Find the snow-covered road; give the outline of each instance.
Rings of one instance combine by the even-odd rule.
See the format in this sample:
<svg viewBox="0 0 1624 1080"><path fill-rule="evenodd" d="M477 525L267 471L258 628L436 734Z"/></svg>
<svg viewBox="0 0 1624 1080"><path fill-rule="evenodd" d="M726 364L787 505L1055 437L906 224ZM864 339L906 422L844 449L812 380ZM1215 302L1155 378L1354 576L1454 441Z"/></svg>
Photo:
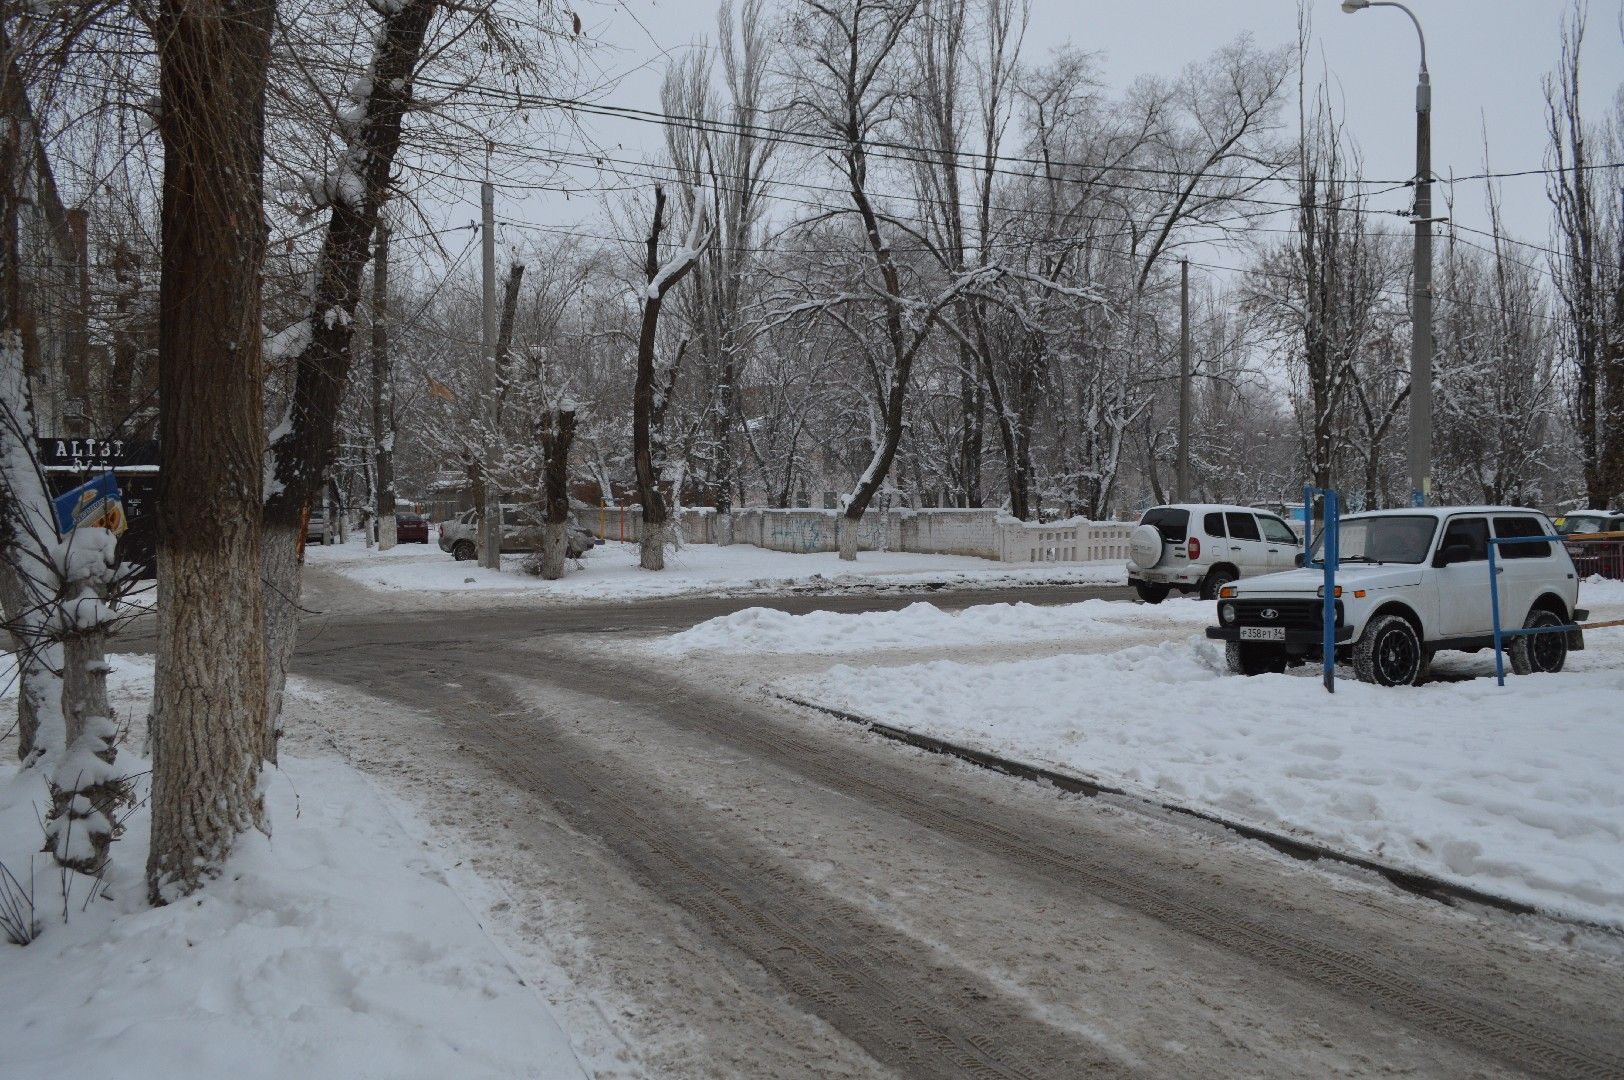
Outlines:
<svg viewBox="0 0 1624 1080"><path fill-rule="evenodd" d="M1613 721L1613 702L1624 683L1624 630L1597 630L1564 674L1493 683L1491 658L1447 653L1437 661L1437 682L1410 690L1383 690L1344 678L1335 696L1325 694L1311 670L1242 681L1226 674L1221 647L1199 635L1211 618L1210 604L1176 600L1157 606L1092 601L1061 606L985 605L947 612L924 602L894 612L792 614L757 608L710 620L651 646L655 652L707 658L719 666L745 670L797 698L1025 763L1058 770L1482 891L1572 918L1624 927L1624 728ZM1583 598L1599 620L1624 615L1624 589L1607 582L1588 584Z"/></svg>
<svg viewBox="0 0 1624 1080"><path fill-rule="evenodd" d="M609 1016L626 1074L667 1076L1172 1074L1290 1076L1406 1071L1439 1076L1624 1069L1613 1033L1624 1020L1624 976L1608 963L1615 938L1490 912L1450 910L1360 875L1297 863L1217 830L1173 823L1106 800L1076 799L880 741L852 725L779 704L758 691L780 654L650 653L638 623L677 627L729 611L721 600L674 600L614 610L549 607L411 618L346 616L327 623L299 661L305 673L341 683L310 716L358 768L421 810L441 850L456 853L490 885L485 920L518 956L558 963L588 999L563 1013L572 1032ZM877 656L910 652L894 629ZM781 658L799 671L824 658L803 652ZM1116 647L1150 632L1124 624ZM358 704L378 696L393 703L387 711Z"/></svg>

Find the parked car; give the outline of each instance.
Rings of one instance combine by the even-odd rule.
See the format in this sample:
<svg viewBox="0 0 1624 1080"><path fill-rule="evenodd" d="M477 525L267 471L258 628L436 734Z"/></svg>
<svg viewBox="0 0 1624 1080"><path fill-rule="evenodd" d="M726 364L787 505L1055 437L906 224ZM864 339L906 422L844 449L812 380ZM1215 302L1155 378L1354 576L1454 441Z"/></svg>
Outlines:
<svg viewBox="0 0 1624 1080"><path fill-rule="evenodd" d="M1624 511L1581 510L1568 513L1553 519L1557 533L1564 535L1624 532Z"/></svg>
<svg viewBox="0 0 1624 1080"><path fill-rule="evenodd" d="M1218 625L1207 630L1207 637L1225 641L1229 670L1245 675L1282 671L1289 665L1323 657L1323 603L1335 603L1335 647L1338 659L1351 662L1359 679L1386 686L1413 685L1423 679L1433 654L1445 650L1473 651L1492 646L1493 623L1487 558L1490 538L1551 536L1551 523L1538 511L1513 506L1402 509L1350 515L1339 523L1335 596L1324 598L1323 570L1309 566L1224 586L1217 607ZM1498 589L1502 627L1558 627L1583 621L1589 613L1577 608L1579 583L1574 565L1562 543L1537 541L1497 546ZM1569 651L1584 648L1582 630L1511 637L1507 648L1514 672L1560 672ZM1323 551L1323 536L1316 536L1310 562Z"/></svg>
<svg viewBox="0 0 1624 1080"><path fill-rule="evenodd" d="M505 554L540 552L545 532L541 514L530 507L504 502L501 506L502 517L501 552ZM459 561L468 561L477 558L479 510L469 510L441 525L438 543L441 550L451 554ZM581 558L599 542L593 534L580 526L572 514L566 526L567 546L566 551L568 558Z"/></svg>
<svg viewBox="0 0 1624 1080"><path fill-rule="evenodd" d="M325 505L312 506L306 528L306 544L331 544L335 531L334 524Z"/></svg>
<svg viewBox="0 0 1624 1080"><path fill-rule="evenodd" d="M1172 591L1199 592L1203 599L1215 599L1221 587L1243 578L1293 568L1303 545L1297 533L1278 515L1246 506L1214 504L1179 504L1152 508L1143 515L1139 525L1130 535L1129 579L1141 600L1159 604Z"/></svg>
<svg viewBox="0 0 1624 1080"><path fill-rule="evenodd" d="M420 514L408 512L395 513L396 543L429 543L429 524L427 518Z"/></svg>

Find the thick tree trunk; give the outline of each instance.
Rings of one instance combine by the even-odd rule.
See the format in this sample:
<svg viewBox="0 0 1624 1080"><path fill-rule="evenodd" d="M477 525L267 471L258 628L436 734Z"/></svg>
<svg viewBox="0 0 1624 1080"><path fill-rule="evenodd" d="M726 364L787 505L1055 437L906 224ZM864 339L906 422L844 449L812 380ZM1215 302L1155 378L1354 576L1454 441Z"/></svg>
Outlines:
<svg viewBox="0 0 1624 1080"><path fill-rule="evenodd" d="M266 526L262 539L263 580L266 584L264 599L264 641L266 653L266 714L263 755L267 762L276 763L282 705L285 701L286 679L297 634L302 590L301 557L302 526L289 529L279 523Z"/></svg>
<svg viewBox="0 0 1624 1080"><path fill-rule="evenodd" d="M659 571L664 569L664 552L667 536L667 524L663 521L650 523L645 515L642 526L640 540L640 568L646 570Z"/></svg>
<svg viewBox="0 0 1624 1080"><path fill-rule="evenodd" d="M861 515L855 519L843 514L837 520L837 539L839 558L845 561L855 561L857 557Z"/></svg>
<svg viewBox="0 0 1624 1080"><path fill-rule="evenodd" d="M546 411L540 425L540 434L543 450L543 491L544 523L541 577L548 580L557 580L563 576L567 557L567 524L569 516L568 457L575 431L576 419L573 408L561 408Z"/></svg>
<svg viewBox="0 0 1624 1080"><path fill-rule="evenodd" d="M564 523L544 523L541 568L541 577L546 580L558 580L564 576L567 559L567 527Z"/></svg>
<svg viewBox="0 0 1624 1080"><path fill-rule="evenodd" d="M260 518L265 450L260 282L265 236L262 212L263 115L273 9L271 0L165 0L159 11L157 32L164 149L160 339L160 491L157 507L159 581L152 773L152 834L146 881L152 902L161 904L190 893L219 872L242 830L266 826L259 784L266 696Z"/></svg>

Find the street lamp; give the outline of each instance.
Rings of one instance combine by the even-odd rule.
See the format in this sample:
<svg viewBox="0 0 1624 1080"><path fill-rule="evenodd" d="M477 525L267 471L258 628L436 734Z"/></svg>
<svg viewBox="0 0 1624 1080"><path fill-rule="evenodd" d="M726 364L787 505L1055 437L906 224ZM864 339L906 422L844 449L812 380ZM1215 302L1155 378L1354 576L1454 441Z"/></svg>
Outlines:
<svg viewBox="0 0 1624 1080"><path fill-rule="evenodd" d="M1412 505L1424 505L1430 496L1432 424L1431 410L1434 345L1432 322L1432 227L1430 145L1431 109L1431 85L1426 60L1425 38L1418 19L1406 5L1390 0L1342 0L1342 11L1352 14L1371 7L1394 7L1406 13L1414 25L1420 42L1420 63L1416 95L1416 154L1414 224L1409 460Z"/></svg>

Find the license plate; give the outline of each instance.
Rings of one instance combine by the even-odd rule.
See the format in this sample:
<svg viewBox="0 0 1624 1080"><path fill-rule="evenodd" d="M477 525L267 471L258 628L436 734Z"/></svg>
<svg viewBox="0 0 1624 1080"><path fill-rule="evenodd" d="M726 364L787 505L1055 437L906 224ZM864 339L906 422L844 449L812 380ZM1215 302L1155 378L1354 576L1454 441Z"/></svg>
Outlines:
<svg viewBox="0 0 1624 1080"><path fill-rule="evenodd" d="M1239 632L1240 640L1275 641L1285 641L1285 627L1242 627Z"/></svg>

